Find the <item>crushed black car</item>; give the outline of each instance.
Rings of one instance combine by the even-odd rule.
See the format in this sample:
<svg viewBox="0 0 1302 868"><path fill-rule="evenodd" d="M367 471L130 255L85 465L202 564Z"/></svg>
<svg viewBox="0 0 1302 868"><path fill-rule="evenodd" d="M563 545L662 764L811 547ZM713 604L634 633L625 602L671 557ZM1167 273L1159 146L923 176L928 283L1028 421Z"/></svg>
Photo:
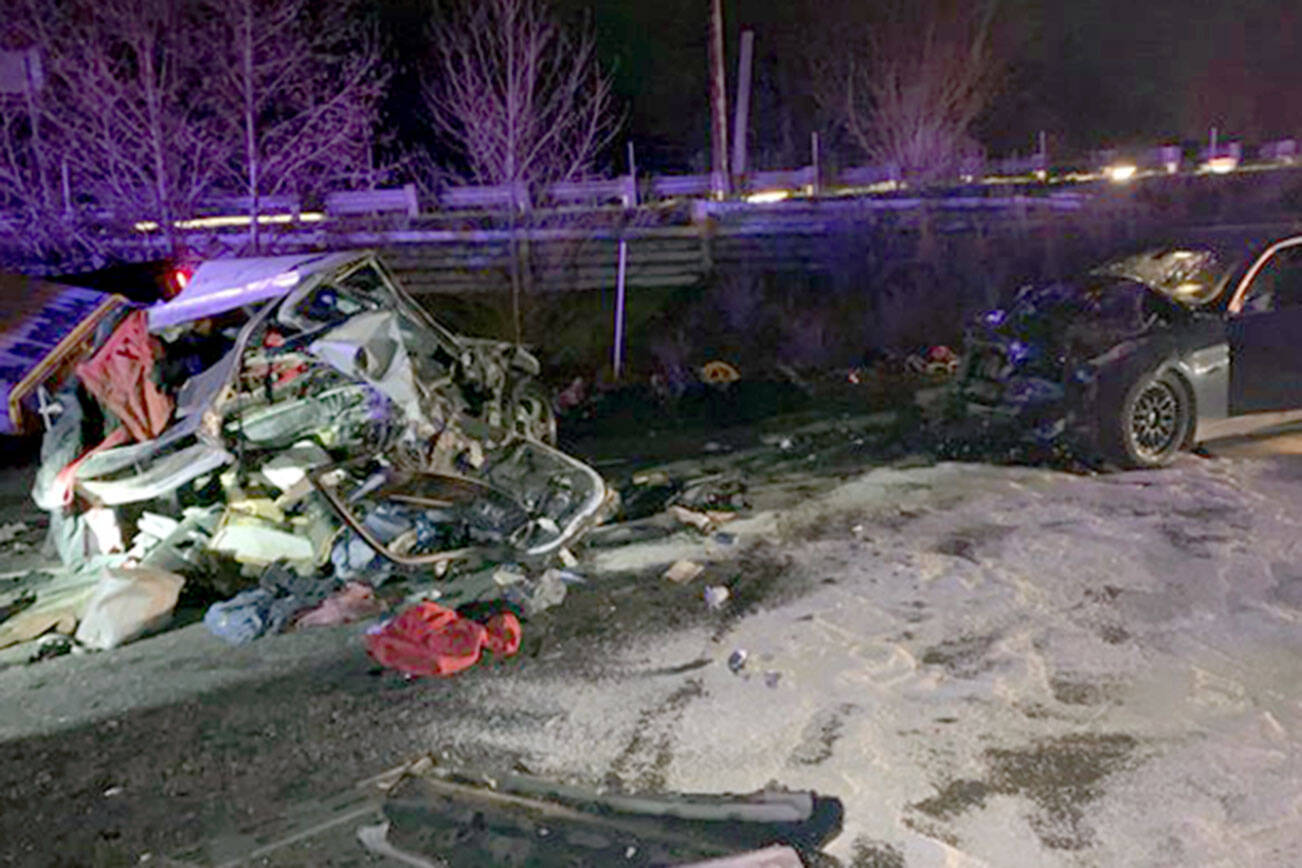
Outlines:
<svg viewBox="0 0 1302 868"><path fill-rule="evenodd" d="M958 404L967 415L1013 427L1023 438L1041 443L1058 443L1121 468L1159 467L1170 463L1180 451L1210 438L1244 433L1302 418L1302 234L1248 247L1199 243L1166 246L1115 259L1066 281L1022 288L1007 307L982 312L967 325L964 357L955 386Z"/></svg>

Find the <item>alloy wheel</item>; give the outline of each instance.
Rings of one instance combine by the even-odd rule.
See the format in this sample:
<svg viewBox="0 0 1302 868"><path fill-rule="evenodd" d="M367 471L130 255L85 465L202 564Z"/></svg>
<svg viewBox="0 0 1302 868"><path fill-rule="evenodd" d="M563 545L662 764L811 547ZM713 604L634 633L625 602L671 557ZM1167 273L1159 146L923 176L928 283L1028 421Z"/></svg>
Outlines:
<svg viewBox="0 0 1302 868"><path fill-rule="evenodd" d="M1130 422L1134 445L1141 458L1157 460L1171 450L1180 437L1183 421L1180 406L1180 398L1171 384L1162 380L1156 380L1144 388L1133 404Z"/></svg>

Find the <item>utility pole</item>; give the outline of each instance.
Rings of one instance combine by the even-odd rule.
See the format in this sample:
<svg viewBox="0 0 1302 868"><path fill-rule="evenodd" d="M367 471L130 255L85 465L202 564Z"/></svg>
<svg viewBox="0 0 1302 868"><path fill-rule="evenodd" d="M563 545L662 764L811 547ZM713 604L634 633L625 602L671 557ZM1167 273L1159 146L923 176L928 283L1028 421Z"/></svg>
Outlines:
<svg viewBox="0 0 1302 868"><path fill-rule="evenodd" d="M739 181L743 181L748 168L747 154L749 115L753 54L754 32L748 29L742 32L738 65L737 93L733 134L733 150L732 171Z"/></svg>
<svg viewBox="0 0 1302 868"><path fill-rule="evenodd" d="M730 192L730 174L728 164L726 87L725 79L722 6L722 0L711 0L709 28L709 46L712 162L712 191L716 198L723 198Z"/></svg>

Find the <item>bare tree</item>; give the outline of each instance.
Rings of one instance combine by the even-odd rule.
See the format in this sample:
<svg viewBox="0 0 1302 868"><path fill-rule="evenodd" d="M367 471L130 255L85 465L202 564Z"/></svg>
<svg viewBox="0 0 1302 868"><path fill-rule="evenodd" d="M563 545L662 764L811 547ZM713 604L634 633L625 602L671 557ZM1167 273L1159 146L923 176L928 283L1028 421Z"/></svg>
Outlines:
<svg viewBox="0 0 1302 868"><path fill-rule="evenodd" d="M210 39L195 3L184 0L98 0L67 8L62 43L52 55L51 83L56 89L57 119L78 188L120 218L153 220L160 227L168 249L175 249L174 220L189 214L198 199L209 192L229 153L229 141L222 135L204 85L204 70L199 62Z"/></svg>
<svg viewBox="0 0 1302 868"><path fill-rule="evenodd" d="M251 247L259 247L257 216L264 196L322 190L332 182L359 177L371 166L373 135L386 78L374 25L364 23L360 2L315 3L308 0L208 0L220 37L218 50L213 53L213 70L218 70L220 121L240 147L231 164L231 179L248 199Z"/></svg>
<svg viewBox="0 0 1302 868"><path fill-rule="evenodd" d="M827 40L814 58L816 92L820 102L837 117L870 160L898 165L908 178L925 181L952 173L960 157L974 146L969 130L996 92L1002 66L991 43L998 0L971 3L964 0L887 0L869 10L862 29L846 28L839 39Z"/></svg>
<svg viewBox="0 0 1302 868"><path fill-rule="evenodd" d="M424 102L435 130L444 135L459 153L468 171L463 177L477 184L521 186L535 192L549 182L575 178L591 170L597 157L610 142L616 128L609 77L597 60L591 28L575 33L562 26L541 0L461 0L455 7L435 2L431 34L434 68L423 89ZM529 256L518 245L516 208L510 208L511 240L509 255L512 317L516 342L522 340L521 298L530 275Z"/></svg>
<svg viewBox="0 0 1302 868"><path fill-rule="evenodd" d="M0 47L6 51L6 79L0 86L0 202L11 216L2 226L11 250L25 258L49 262L76 256L94 246L92 237L81 232L68 201L67 162L62 156L61 132L54 118L55 101L48 80L49 47L54 44L57 18L43 13L34 0L15 0L0 23Z"/></svg>
<svg viewBox="0 0 1302 868"><path fill-rule="evenodd" d="M18 221L4 224L5 234L27 254L45 258L60 246L57 232L53 231L57 222L54 209L56 200L51 173L48 168L49 136L43 120L45 94L32 74L30 50L24 50L20 61L25 82L0 96L0 202L10 214L20 215Z"/></svg>
<svg viewBox="0 0 1302 868"><path fill-rule="evenodd" d="M525 184L533 188L547 182L573 178L591 170L596 158L610 142L616 127L609 76L599 66L591 29L571 33L552 16L542 0L465 0L454 7L436 3L432 35L435 70L424 88L424 102L435 128L453 143L465 161L471 180L481 184Z"/></svg>

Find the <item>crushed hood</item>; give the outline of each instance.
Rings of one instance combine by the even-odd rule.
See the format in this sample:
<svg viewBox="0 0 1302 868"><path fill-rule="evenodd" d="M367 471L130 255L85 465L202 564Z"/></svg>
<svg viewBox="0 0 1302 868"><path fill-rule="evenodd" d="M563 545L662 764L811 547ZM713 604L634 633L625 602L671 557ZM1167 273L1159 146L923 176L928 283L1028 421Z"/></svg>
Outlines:
<svg viewBox="0 0 1302 868"><path fill-rule="evenodd" d="M169 327L220 314L247 305L285 296L304 279L310 275L334 269L356 257L356 253L335 253L251 258L236 258L209 260L198 267L188 284L175 298L149 309L149 327L151 332L158 332Z"/></svg>
<svg viewBox="0 0 1302 868"><path fill-rule="evenodd" d="M1191 246L1176 248L1157 248L1109 262L1093 270L1092 275L1115 277L1138 282L1186 307L1201 307L1215 300L1219 294L1225 269L1219 255L1211 249Z"/></svg>

